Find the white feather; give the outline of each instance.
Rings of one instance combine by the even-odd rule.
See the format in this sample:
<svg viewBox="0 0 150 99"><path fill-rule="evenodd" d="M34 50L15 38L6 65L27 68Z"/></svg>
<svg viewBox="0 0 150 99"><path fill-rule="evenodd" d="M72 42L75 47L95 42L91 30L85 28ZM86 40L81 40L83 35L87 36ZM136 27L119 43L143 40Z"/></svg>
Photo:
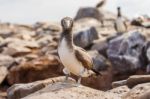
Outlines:
<svg viewBox="0 0 150 99"><path fill-rule="evenodd" d="M60 43L59 47L58 48L58 52L60 59L62 63L65 67L67 70L68 68L68 71L78 76L79 76L84 69L84 68L81 63L77 60L73 50L70 50L68 46L67 45L67 41L65 39L64 37ZM86 74L81 75L83 76Z"/></svg>

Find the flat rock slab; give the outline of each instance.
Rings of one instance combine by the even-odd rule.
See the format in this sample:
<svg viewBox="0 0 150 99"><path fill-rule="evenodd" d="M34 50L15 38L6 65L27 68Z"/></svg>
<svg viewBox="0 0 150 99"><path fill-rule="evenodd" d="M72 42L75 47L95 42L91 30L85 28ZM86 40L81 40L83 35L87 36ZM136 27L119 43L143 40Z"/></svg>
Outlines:
<svg viewBox="0 0 150 99"><path fill-rule="evenodd" d="M139 84L144 83L150 82L150 75L133 75L135 76L130 76L127 80L127 85L130 87L132 87Z"/></svg>
<svg viewBox="0 0 150 99"><path fill-rule="evenodd" d="M19 99L31 94L49 85L50 84L52 84L58 82L63 82L65 79L65 77L61 76L63 77L57 77L44 80L34 82L26 84L15 84L8 89L7 91L7 95L8 99ZM73 79L69 78L68 81L69 82L75 82ZM46 99L45 97L44 99Z"/></svg>
<svg viewBox="0 0 150 99"><path fill-rule="evenodd" d="M132 89L126 94L122 96L122 99L150 99L150 83L143 83L145 84L140 84L136 86Z"/></svg>
<svg viewBox="0 0 150 99"><path fill-rule="evenodd" d="M7 75L8 73L7 67L3 66L0 66L0 84L1 84Z"/></svg>
<svg viewBox="0 0 150 99"><path fill-rule="evenodd" d="M90 88L80 85L81 86L76 86L76 83L66 83L58 82L60 83L51 84L45 88L41 90L26 97L22 98L23 99L122 99L117 96L117 95L112 93L106 92L101 91Z"/></svg>

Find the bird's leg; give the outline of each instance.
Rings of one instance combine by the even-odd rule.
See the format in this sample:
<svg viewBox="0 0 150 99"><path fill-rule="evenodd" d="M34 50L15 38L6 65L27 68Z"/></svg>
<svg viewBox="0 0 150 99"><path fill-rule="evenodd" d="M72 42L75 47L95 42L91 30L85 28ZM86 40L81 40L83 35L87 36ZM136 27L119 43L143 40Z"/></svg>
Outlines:
<svg viewBox="0 0 150 99"><path fill-rule="evenodd" d="M81 74L78 79L77 84L80 85L81 83L81 76L82 78Z"/></svg>
<svg viewBox="0 0 150 99"><path fill-rule="evenodd" d="M101 20L101 27L104 27L104 20Z"/></svg>
<svg viewBox="0 0 150 99"><path fill-rule="evenodd" d="M69 77L70 73L67 69L68 68L64 68L63 71L63 72L65 75L65 82L67 82Z"/></svg>
<svg viewBox="0 0 150 99"><path fill-rule="evenodd" d="M81 83L81 78L84 72L85 72L85 68L82 70L81 71L79 75L78 82L77 80L77 85L78 87Z"/></svg>

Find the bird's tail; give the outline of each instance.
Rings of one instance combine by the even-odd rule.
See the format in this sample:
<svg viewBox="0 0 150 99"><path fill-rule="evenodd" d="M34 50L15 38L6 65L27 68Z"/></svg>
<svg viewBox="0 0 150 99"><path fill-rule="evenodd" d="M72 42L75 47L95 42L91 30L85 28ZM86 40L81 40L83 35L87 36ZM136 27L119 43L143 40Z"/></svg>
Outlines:
<svg viewBox="0 0 150 99"><path fill-rule="evenodd" d="M102 74L94 69L91 70L96 74L97 77L98 75L102 76Z"/></svg>

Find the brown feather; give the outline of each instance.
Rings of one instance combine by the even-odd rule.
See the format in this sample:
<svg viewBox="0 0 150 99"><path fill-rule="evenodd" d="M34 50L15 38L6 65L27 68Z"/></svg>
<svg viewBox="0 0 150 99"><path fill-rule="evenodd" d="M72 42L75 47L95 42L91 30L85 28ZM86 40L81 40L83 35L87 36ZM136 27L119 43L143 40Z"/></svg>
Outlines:
<svg viewBox="0 0 150 99"><path fill-rule="evenodd" d="M79 47L76 47L75 50L75 55L79 62L80 61L81 62L83 66L87 69L92 69L93 67L93 60L92 59L87 52L83 49Z"/></svg>

